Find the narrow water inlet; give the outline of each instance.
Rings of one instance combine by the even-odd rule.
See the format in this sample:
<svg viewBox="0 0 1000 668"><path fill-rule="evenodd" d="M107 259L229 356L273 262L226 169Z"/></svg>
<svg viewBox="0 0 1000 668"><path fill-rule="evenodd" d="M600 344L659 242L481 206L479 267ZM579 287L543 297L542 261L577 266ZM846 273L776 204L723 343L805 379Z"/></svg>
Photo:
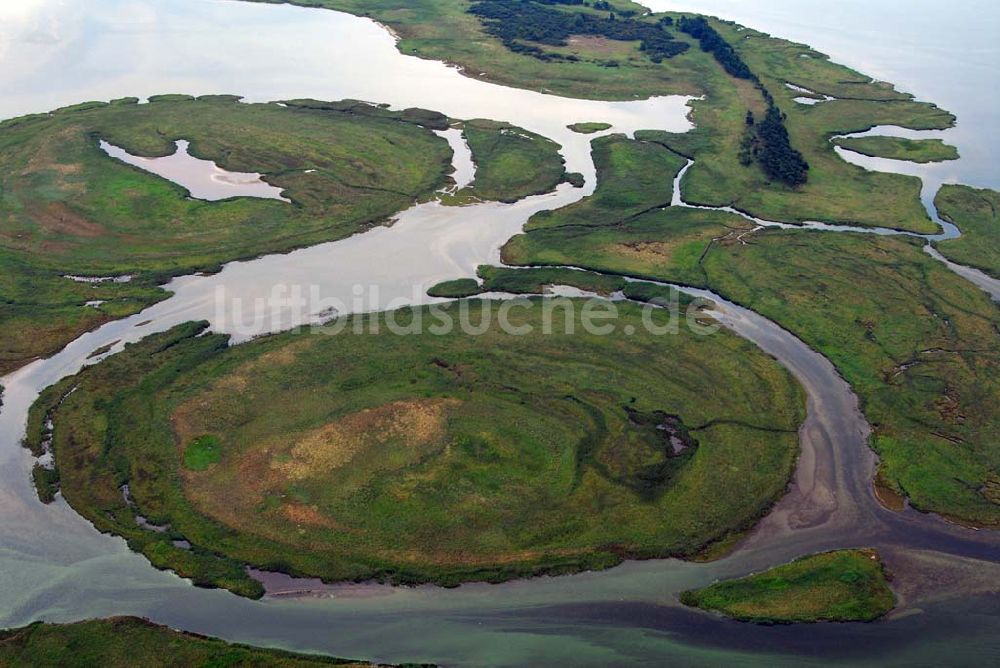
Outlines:
<svg viewBox="0 0 1000 668"><path fill-rule="evenodd" d="M212 161L199 159L189 153L190 143L187 139L175 141L176 151L168 156L150 158L132 155L123 149L101 139L100 148L111 157L168 180L186 189L192 198L210 201L217 201L238 197L250 197L279 200L288 203L292 201L282 195L283 190L264 181L260 173L227 172Z"/></svg>
<svg viewBox="0 0 1000 668"><path fill-rule="evenodd" d="M451 177L454 182L453 186L445 189L445 192L455 192L468 186L474 181L476 173L476 166L469 146L461 129L457 128L451 128L447 130L435 131L435 134L445 139L448 143L453 152L453 172Z"/></svg>

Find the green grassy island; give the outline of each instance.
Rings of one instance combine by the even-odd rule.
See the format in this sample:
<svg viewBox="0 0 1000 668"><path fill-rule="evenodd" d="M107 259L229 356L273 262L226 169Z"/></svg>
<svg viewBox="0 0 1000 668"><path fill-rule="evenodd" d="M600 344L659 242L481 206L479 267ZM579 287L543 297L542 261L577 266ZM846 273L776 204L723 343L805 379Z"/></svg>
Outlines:
<svg viewBox="0 0 1000 668"><path fill-rule="evenodd" d="M121 535L159 567L170 568L202 585L226 587L250 597L261 593L242 565L334 580L378 579L449 584L609 567L628 557L694 556L713 543L749 527L783 494L795 461L804 405L801 389L774 360L724 329L707 337L687 331L659 337L644 330L640 307L621 303L615 328L635 334L596 335L582 331L578 307L573 334L542 330L543 300L509 309L511 324L534 328L527 336L509 335L494 326L481 336L420 334L352 333L367 317L350 318L340 335L280 334L230 348L224 335L199 335L205 325L191 324L153 336L49 389L32 410L28 444L37 447L44 435L45 415L54 421L53 449L63 497L101 530ZM426 308L393 314L400 323L433 316ZM494 322L504 303L474 301ZM169 529L151 532L136 524L137 514ZM458 323L460 301L438 307ZM184 550L171 542L182 537L193 546Z"/></svg>
<svg viewBox="0 0 1000 668"><path fill-rule="evenodd" d="M567 127L575 132L583 134L591 134L612 128L611 124L600 122L582 122L569 125Z"/></svg>
<svg viewBox="0 0 1000 668"><path fill-rule="evenodd" d="M427 293L429 296L441 298L459 298L468 297L480 294L483 291L478 281L472 278L464 278L446 281L437 284L428 289Z"/></svg>
<svg viewBox="0 0 1000 668"><path fill-rule="evenodd" d="M879 158L884 158L921 163L938 162L956 160L960 157L957 148L946 144L940 139L914 140L903 138L884 136L872 136L868 137L854 137L838 138L833 141L838 146L868 156Z"/></svg>
<svg viewBox="0 0 1000 668"><path fill-rule="evenodd" d="M779 623L872 621L888 613L895 605L895 597L888 584L883 564L874 550L852 549L811 555L761 573L734 580L720 582L699 590L684 592L680 598L685 605L719 612L742 621L760 623Z"/></svg>
<svg viewBox="0 0 1000 668"><path fill-rule="evenodd" d="M0 631L0 666L61 666L67 668L88 668L94 666L112 668L136 666L164 667L173 666L198 667L266 665L281 668L326 666L363 667L370 663L246 646L200 635L178 631L134 617L118 617L68 624L36 623L23 628Z"/></svg>

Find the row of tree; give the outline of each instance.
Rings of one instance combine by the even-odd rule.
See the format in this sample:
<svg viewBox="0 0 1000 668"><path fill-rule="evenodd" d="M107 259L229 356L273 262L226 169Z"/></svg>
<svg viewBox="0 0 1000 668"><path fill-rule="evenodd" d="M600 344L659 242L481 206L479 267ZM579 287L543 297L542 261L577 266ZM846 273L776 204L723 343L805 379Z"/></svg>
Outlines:
<svg viewBox="0 0 1000 668"><path fill-rule="evenodd" d="M582 5L574 0L483 0L474 4L468 11L481 19L487 32L497 37L511 50L547 60L562 59L560 55L545 51L536 45L565 46L569 37L573 35L597 36L619 41L639 41L643 52L655 63L685 52L689 45L675 39L666 29L665 24L655 24L631 18L624 18L611 13L606 17L580 12L571 12L552 8L546 5Z"/></svg>
<svg viewBox="0 0 1000 668"><path fill-rule="evenodd" d="M724 69L728 73L734 77L756 81L756 77L732 46L714 30L705 18L699 17L681 17L679 24L680 30L698 40L703 51L711 53Z"/></svg>
<svg viewBox="0 0 1000 668"><path fill-rule="evenodd" d="M747 115L747 133L741 146L740 161L749 165L754 159L758 162L768 178L795 187L805 184L808 179L809 165L800 152L793 147L785 124L785 116L775 104L773 97L737 52L709 23L704 17L682 17L679 23L680 30L698 40L702 49L712 54L726 72L735 77L752 81L761 93L767 105L767 111L763 119L756 121L750 111Z"/></svg>

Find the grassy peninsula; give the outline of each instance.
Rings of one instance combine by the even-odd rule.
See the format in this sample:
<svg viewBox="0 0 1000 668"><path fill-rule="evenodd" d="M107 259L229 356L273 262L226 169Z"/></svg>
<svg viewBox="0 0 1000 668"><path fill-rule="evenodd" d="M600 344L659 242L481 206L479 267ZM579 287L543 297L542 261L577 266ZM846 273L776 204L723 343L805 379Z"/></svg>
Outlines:
<svg viewBox="0 0 1000 668"><path fill-rule="evenodd" d="M203 325L191 324L145 340L47 390L32 412L28 444L38 447L46 414L55 422L53 447L63 497L101 530L119 534L160 568L171 568L201 585L226 587L248 596L260 595L259 586L245 575L243 564L333 580L379 578L401 583L433 581L444 585L609 567L628 557L693 556L708 545L749 526L784 492L797 452L797 429L804 411L801 389L774 360L731 333L654 335L644 330L640 307L621 303L614 333L604 336L583 331L578 302L568 301L553 313L557 324L549 334L543 328L544 300L530 308L473 300L473 324L507 309L512 325L533 331L514 337L495 325L478 337L462 333L394 335L383 326L380 333L352 334L368 317L351 318L340 335L281 334L231 348L223 335L200 335ZM393 313L400 324L436 317L427 308ZM138 514L169 529L159 534L136 525ZM438 308L457 323L463 304L454 301ZM566 303L576 305L571 334L563 327ZM189 551L170 542L180 537L193 545ZM119 488L128 483L131 503Z"/></svg>
<svg viewBox="0 0 1000 668"><path fill-rule="evenodd" d="M720 582L705 588L682 593L681 599L684 604L718 612L743 621L759 623L779 623L872 621L888 613L895 606L895 597L888 584L883 564L874 550L853 549L829 552L804 557L790 563L739 579Z"/></svg>
<svg viewBox="0 0 1000 668"><path fill-rule="evenodd" d="M867 156L923 163L938 162L956 160L960 157L957 148L946 144L940 139L915 140L888 136L870 136L868 137L847 137L834 139L834 143L838 146Z"/></svg>
<svg viewBox="0 0 1000 668"><path fill-rule="evenodd" d="M328 657L246 646L200 635L174 630L136 617L118 617L67 624L36 623L26 627L0 631L0 666L61 666L67 668L98 666L113 668L140 665L154 667L182 666L199 667L264 665L279 668L330 666L360 667L372 664Z"/></svg>
<svg viewBox="0 0 1000 668"><path fill-rule="evenodd" d="M531 132L503 123L481 119L462 123L463 133L477 166L475 178L468 188L458 192L456 196L470 195L483 200L514 202L532 195L548 193L567 177L559 151L560 147L554 142Z"/></svg>
<svg viewBox="0 0 1000 668"><path fill-rule="evenodd" d="M468 75L503 85L587 99L631 99L668 93L698 94L703 67L709 63L693 46L692 41L668 28L670 41L687 44L689 48L658 63L642 50L639 39L614 40L602 34L570 35L565 39L552 39L561 32L549 32L537 19L537 10L573 15L585 15L590 19L607 19L610 12L589 6L549 2L525 3L497 0L482 2L475 0L291 0L291 4L310 7L323 7L373 19L390 27L399 38L398 47L401 53L456 64ZM485 21L469 11L478 5L511 11L524 19L507 22L521 28L526 21L529 29L520 35L508 35L509 39L488 30ZM617 17L655 25L660 17L643 16L647 8L630 0L618 0L613 3ZM251 0L279 4L286 0Z"/></svg>
<svg viewBox="0 0 1000 668"><path fill-rule="evenodd" d="M996 278L1000 278L1000 193L986 189L978 189L961 185L944 185L937 194L935 204L941 217L957 226L962 233L962 237L934 243L935 247L945 256L955 262L977 268Z"/></svg>
<svg viewBox="0 0 1000 668"><path fill-rule="evenodd" d="M673 180L686 162L684 158L656 144L631 140L622 135L612 135L594 139L592 153L597 172L598 184L594 195L561 209L541 212L532 217L526 226L527 230L564 227L608 226L669 204L671 199Z"/></svg>

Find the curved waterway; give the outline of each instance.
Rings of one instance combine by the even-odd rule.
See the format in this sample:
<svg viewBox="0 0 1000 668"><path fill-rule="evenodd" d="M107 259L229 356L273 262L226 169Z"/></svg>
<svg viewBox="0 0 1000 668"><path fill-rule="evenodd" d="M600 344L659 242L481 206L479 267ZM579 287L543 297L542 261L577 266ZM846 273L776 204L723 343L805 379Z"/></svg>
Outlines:
<svg viewBox="0 0 1000 668"><path fill-rule="evenodd" d="M772 221L753 216L746 212L730 206L709 206L692 204L684 200L681 191L681 184L687 172L695 162L690 159L675 177L671 206L721 211L739 216L755 224L756 228L738 237L742 240L760 229L772 228L783 229L800 229L840 233L873 234L885 236L907 236L925 240L924 252L945 265L950 270L972 283L991 296L994 301L1000 302L1000 281L975 268L953 262L945 257L934 247L933 242L960 237L961 233L957 226L941 218L934 204L934 198L940 185L928 179L923 180L922 200L930 218L943 229L937 234L922 234L884 227L866 227L810 221L794 224ZM838 153L847 161L870 170L905 173L907 167L916 165L902 161L866 157L837 147ZM901 165L900 172L891 168L897 163ZM926 176L912 169L915 176ZM862 136L867 133L859 133L852 136Z"/></svg>
<svg viewBox="0 0 1000 668"><path fill-rule="evenodd" d="M6 86L0 116L41 110L86 99L173 91L199 93L249 92L252 99L353 97L435 109L457 118L485 117L512 122L561 142L568 169L585 174L586 188L569 187L511 204L485 203L459 209L426 202L401 213L391 227L377 228L342 241L226 266L218 275L179 277L168 286L175 296L140 313L85 335L48 360L39 361L3 379L8 389L0 416L0 626L135 613L172 626L248 642L388 661L431 661L449 665L518 665L565 661L575 665L677 661L690 665L729 662L793 665L833 658L855 662L920 664L990 659L999 652L996 589L1000 554L994 534L970 531L915 512L891 513L875 503L870 482L874 461L856 398L828 361L767 319L710 294L721 322L779 359L807 389L810 412L801 432L802 456L791 491L731 557L707 565L668 560L628 563L609 571L491 585L467 585L454 590L356 585L322 587L322 596L249 601L218 590L200 590L171 574L155 570L117 538L100 535L61 501L42 507L29 485L30 456L18 446L27 409L40 389L81 367L91 352L110 343L117 346L190 319L206 319L239 340L339 313L378 310L433 301L423 290L439 280L471 274L478 264L499 262L499 248L534 212L575 202L595 187L588 139L564 128L577 121L609 121L613 132L688 128L682 97L626 103L583 102L485 84L442 65L400 56L386 32L369 21L331 12L225 2L85 0L70 7L43 0L0 12L25 12L6 25L24 25L22 49L0 50L0 57L52 78L43 92L33 88L29 75L3 73ZM733 622L679 607L676 592L788 560L805 552L852 545L876 545L896 572L903 607L890 621L869 625L762 628ZM470 179L472 168L457 136L449 136L461 181ZM256 29L268 30L268 50L238 40ZM143 54L128 71L109 68L125 55ZM296 287L310 290L304 301L291 297ZM59 53L37 58L53 42ZM66 60L86 46L86 57Z"/></svg>

